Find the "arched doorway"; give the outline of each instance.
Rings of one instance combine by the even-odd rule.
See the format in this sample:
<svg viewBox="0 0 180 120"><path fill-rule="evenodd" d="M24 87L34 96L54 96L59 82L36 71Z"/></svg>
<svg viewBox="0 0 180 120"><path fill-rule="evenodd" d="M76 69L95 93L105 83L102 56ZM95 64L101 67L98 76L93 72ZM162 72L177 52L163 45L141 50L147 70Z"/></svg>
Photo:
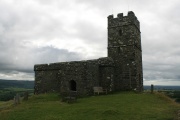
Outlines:
<svg viewBox="0 0 180 120"><path fill-rule="evenodd" d="M70 90L72 91L76 91L76 82L73 80L72 79L69 83Z"/></svg>

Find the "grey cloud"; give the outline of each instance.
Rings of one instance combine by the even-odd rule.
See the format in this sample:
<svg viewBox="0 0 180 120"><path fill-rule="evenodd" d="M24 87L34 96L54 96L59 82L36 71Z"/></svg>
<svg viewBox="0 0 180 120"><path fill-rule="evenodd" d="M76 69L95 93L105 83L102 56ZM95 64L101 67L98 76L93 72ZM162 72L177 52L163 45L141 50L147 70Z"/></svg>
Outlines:
<svg viewBox="0 0 180 120"><path fill-rule="evenodd" d="M79 39L83 42L82 51L87 47L93 48L97 50L96 56L100 57L106 53L101 51L107 51L107 16L113 13L115 17L117 13L122 12L126 15L128 10L133 10L140 21L141 25L142 43L144 78L148 81L154 80L158 81L159 80L171 82L172 81L179 81L180 62L180 48L179 50L180 42L179 32L180 26L180 17L179 13L180 9L179 7L180 3L178 0L171 1L155 0L145 0L132 1L115 0L111 1L107 0L92 0L86 1L82 0L68 1L61 0L63 1L55 0L51 1L47 0L26 1L20 0L7 2L7 0L2 0L0 3L0 57L0 74L21 74L20 77L25 77L25 73L29 76L33 75L33 68L34 64L48 63L66 61L86 59L81 53L74 52L70 52L65 48L57 48L53 43L51 47L49 43L55 39L61 43L65 41L65 40L72 44L72 40ZM87 11L92 11L88 18L84 18L83 14L87 14ZM79 13L81 11L75 11L79 8L82 8L83 12ZM35 45L41 40L39 48ZM90 51L86 51L87 55ZM99 16L99 18L95 17Z"/></svg>
<svg viewBox="0 0 180 120"><path fill-rule="evenodd" d="M4 10L0 11L1 14L0 19L0 26L1 30L0 32L5 35L2 35L8 38L17 40L22 39L27 39L25 40L31 39L29 40L43 39L47 41L50 39L54 38L54 36L60 36L62 37L64 35L62 31L63 31L63 26L61 22L57 16L53 16L49 10L48 12L48 7L37 8L40 6L33 6L26 4L21 5L18 3L16 4L12 2L11 4L5 3L0 5L0 8Z"/></svg>
<svg viewBox="0 0 180 120"><path fill-rule="evenodd" d="M69 52L69 51L65 49L61 49L55 48L52 46L45 46L47 47L38 48L35 50L33 51L37 53L34 53L36 60L35 58L35 62L39 62L35 64L44 63L50 63L57 62L68 61L72 61L81 60L82 58L83 57L79 54L75 52Z"/></svg>
<svg viewBox="0 0 180 120"><path fill-rule="evenodd" d="M11 73L14 71L28 73L33 73L33 68L34 64L37 64L50 63L63 61L76 60L81 60L82 58L83 57L79 54L74 52L69 52L68 50L64 49L59 49L55 48L52 46L48 46L39 48L33 47L27 47L20 44L19 43L18 41L14 42L13 46L11 46L11 42L10 41L5 44L4 43L4 48L0 47L0 51L4 51L3 52L4 54L1 52L0 57L1 61L0 62L0 73L4 73L3 74L7 73ZM13 74L15 74L14 72Z"/></svg>
<svg viewBox="0 0 180 120"><path fill-rule="evenodd" d="M107 34L106 27L102 27L99 25L95 25L87 21L77 21L75 25L74 26L77 30L77 32L75 36L82 39L87 45L91 45L91 47L93 47L97 48L99 47L100 48L96 50L103 50L107 48ZM99 46L97 47L95 46Z"/></svg>

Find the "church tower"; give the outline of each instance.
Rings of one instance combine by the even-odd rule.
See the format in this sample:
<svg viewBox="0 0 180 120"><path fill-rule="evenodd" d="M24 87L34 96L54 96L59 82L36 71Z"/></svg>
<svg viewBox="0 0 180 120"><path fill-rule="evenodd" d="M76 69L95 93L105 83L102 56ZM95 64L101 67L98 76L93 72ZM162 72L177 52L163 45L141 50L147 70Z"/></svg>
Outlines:
<svg viewBox="0 0 180 120"><path fill-rule="evenodd" d="M123 16L123 13L118 14L116 19L112 15L108 16L108 57L111 57L114 61L115 66L114 69L114 76L115 90L130 90L135 89L139 91L143 91L143 81L142 60L142 56L141 39L140 24L137 18L133 12L129 11L127 16Z"/></svg>

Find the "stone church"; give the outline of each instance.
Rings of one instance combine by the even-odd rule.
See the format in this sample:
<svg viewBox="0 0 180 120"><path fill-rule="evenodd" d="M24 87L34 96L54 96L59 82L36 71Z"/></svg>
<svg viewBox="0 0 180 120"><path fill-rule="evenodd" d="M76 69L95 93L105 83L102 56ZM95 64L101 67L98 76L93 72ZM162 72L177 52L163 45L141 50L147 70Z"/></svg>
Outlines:
<svg viewBox="0 0 180 120"><path fill-rule="evenodd" d="M93 95L93 87L99 86L105 88L108 92L128 90L133 90L135 89L139 91L143 91L143 80L142 59L141 36L140 28L140 24L137 18L133 12L129 10L127 16L123 16L123 13L119 13L116 18L112 16L114 15L109 15L107 19L108 19L108 48L107 46L108 53L108 57L105 57L97 59L81 61L62 62L46 64L39 64L34 66L35 76L35 83L34 90L35 94L56 91L54 92L77 91L78 95L82 96Z"/></svg>

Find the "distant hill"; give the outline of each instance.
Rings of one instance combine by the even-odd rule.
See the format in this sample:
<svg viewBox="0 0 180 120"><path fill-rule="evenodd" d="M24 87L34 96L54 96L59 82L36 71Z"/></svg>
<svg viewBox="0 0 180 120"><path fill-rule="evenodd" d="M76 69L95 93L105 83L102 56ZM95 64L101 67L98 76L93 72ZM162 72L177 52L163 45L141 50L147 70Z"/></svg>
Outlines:
<svg viewBox="0 0 180 120"><path fill-rule="evenodd" d="M168 86L158 85L154 85L154 90L180 90L180 86ZM150 90L151 88L151 86L149 86L145 85L144 88L144 90Z"/></svg>
<svg viewBox="0 0 180 120"><path fill-rule="evenodd" d="M6 80L0 79L0 89L8 88L13 87L21 88L32 89L34 88L34 81L20 80Z"/></svg>

